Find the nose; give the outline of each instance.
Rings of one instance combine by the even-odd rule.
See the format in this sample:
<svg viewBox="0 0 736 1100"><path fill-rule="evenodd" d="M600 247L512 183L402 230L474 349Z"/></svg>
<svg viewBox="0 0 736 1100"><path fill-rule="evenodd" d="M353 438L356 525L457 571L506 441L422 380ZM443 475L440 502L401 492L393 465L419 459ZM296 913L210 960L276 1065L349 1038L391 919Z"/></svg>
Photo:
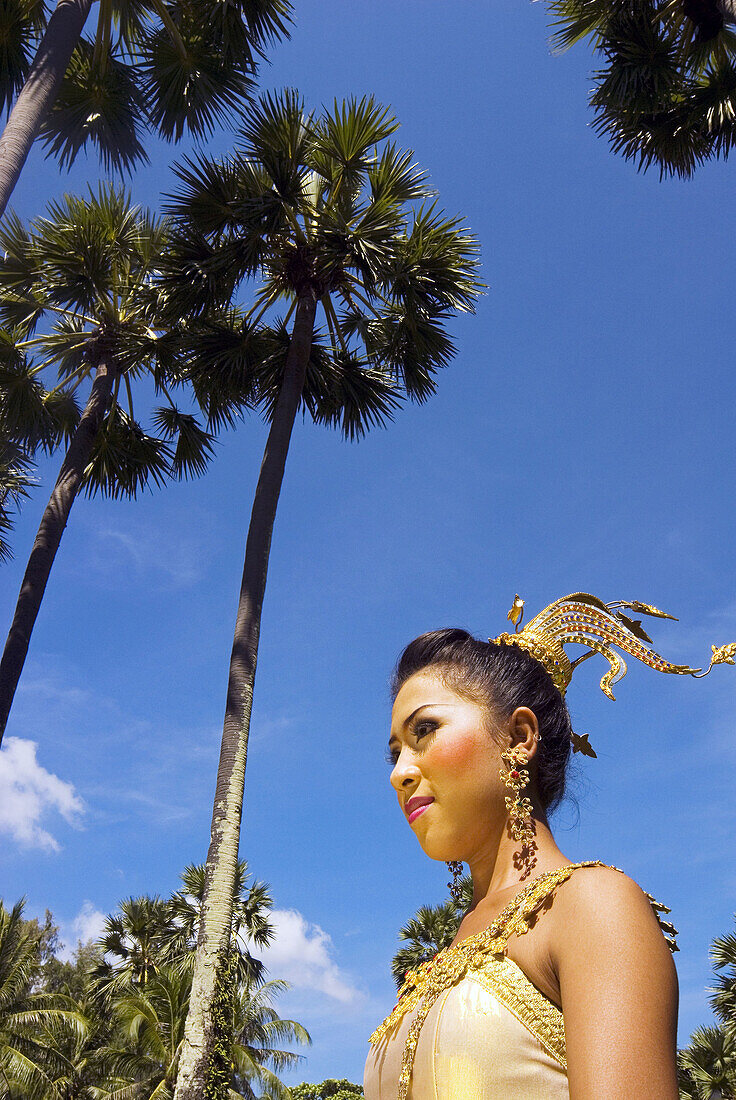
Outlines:
<svg viewBox="0 0 736 1100"><path fill-rule="evenodd" d="M390 780L391 784L397 792L410 790L416 787L421 780L421 772L410 756L403 748L391 773Z"/></svg>

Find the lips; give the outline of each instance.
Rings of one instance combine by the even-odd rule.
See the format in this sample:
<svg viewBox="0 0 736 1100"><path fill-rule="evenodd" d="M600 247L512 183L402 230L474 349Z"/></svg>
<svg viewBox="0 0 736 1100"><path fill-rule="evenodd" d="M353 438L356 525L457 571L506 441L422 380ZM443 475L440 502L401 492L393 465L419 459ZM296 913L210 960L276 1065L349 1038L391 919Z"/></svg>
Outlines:
<svg viewBox="0 0 736 1100"><path fill-rule="evenodd" d="M404 809L410 823L422 813L435 799L429 796L415 796L406 802Z"/></svg>

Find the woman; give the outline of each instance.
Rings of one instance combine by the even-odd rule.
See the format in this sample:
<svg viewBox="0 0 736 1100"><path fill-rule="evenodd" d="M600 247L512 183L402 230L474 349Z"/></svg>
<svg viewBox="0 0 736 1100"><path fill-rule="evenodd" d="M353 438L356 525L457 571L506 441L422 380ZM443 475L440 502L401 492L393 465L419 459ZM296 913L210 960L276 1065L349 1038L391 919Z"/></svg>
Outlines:
<svg viewBox="0 0 736 1100"><path fill-rule="evenodd" d="M665 935L674 928L658 919L664 910L619 870L594 862L574 865L558 848L548 825L548 813L563 798L567 763L572 749L595 755L586 739L573 734L564 695L575 664L598 651L610 661L600 686L612 699L611 684L625 674L625 664L611 648L612 643L660 671L704 676L700 669L669 664L642 643L648 635L620 609L662 616L656 609L640 603L607 605L581 592L552 604L519 633L523 603L517 596L509 617L518 630L484 643L457 629L425 634L408 645L396 666L390 743L391 781L409 825L429 858L446 860L455 878L467 862L473 881L473 899L451 946L407 977L395 1009L373 1035L365 1075L365 1100L658 1100L677 1100L676 1049L677 978ZM562 646L571 642L587 645L590 651L572 665ZM711 663L734 663L736 644L715 649Z"/></svg>

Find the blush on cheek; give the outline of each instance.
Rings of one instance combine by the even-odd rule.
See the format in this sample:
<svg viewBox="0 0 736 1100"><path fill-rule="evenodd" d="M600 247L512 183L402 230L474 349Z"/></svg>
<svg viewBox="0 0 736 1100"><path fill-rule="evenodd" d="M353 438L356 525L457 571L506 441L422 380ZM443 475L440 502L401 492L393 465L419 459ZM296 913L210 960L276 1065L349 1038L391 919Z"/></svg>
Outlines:
<svg viewBox="0 0 736 1100"><path fill-rule="evenodd" d="M434 745L432 755L433 763L453 771L463 771L477 763L480 746L474 738L469 736L446 738Z"/></svg>

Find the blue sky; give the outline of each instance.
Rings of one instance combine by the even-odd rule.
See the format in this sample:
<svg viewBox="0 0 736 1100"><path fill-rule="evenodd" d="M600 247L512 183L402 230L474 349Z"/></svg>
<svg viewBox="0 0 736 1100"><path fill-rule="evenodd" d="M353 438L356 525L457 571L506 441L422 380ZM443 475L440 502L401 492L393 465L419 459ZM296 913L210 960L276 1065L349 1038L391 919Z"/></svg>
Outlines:
<svg viewBox="0 0 736 1100"><path fill-rule="evenodd" d="M657 649L672 660L700 664L716 643L736 640L732 323L735 210L731 167L707 165L687 184L640 176L592 134L586 100L593 62L585 46L559 58L549 55L544 5L497 0L494 4L297 0L297 27L263 72L264 87L297 86L312 105L373 91L403 122L398 137L428 169L446 210L463 215L480 239L487 292L476 313L452 326L460 350L431 403L403 410L392 427L354 446L306 423L295 430L272 550L247 774L242 853L272 887L280 926L270 972L294 982L279 1008L303 1022L315 1038L306 1063L290 1080L361 1079L367 1035L394 1003L390 967L398 929L419 905L443 898L447 869L424 858L398 811L383 758L389 720L388 673L403 644L423 630L459 624L483 636L498 634L517 590L532 614L559 595L583 589L607 599L643 599L679 616L680 623L654 622ZM124 895L173 891L183 865L205 857L232 630L248 516L266 428L253 417L224 439L206 479L147 495L134 504L78 500L57 559L0 759L0 892L8 901L27 894L29 914L52 908L69 941L91 932ZM593 660L579 671L568 696L577 730L589 734L600 759L576 761L572 785L577 801L557 816L559 844L571 858L599 858L622 868L669 905L680 932L681 1041L708 1019L709 941L731 929L736 906L734 669L720 668L703 682L659 676L633 662L613 705L600 693ZM98 174L92 161L64 177L34 152L13 202L28 217L63 189L80 190ZM16 527L14 564L3 568L1 619L7 623L55 465L51 463ZM153 206L172 184L168 150L159 149L131 185L136 199Z"/></svg>

